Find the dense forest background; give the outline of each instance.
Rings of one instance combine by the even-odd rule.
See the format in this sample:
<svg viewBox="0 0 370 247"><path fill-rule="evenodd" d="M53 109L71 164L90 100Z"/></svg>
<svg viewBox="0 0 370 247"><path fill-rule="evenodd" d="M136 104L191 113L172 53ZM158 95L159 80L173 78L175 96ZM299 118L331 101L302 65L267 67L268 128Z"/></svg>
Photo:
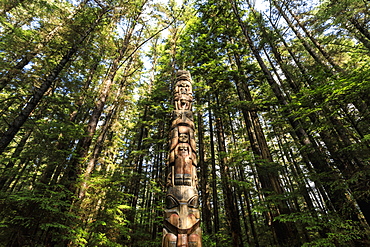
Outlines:
<svg viewBox="0 0 370 247"><path fill-rule="evenodd" d="M193 78L195 123L197 130L199 181L204 246L370 246L370 171L369 167L370 147L370 49L369 0L268 1L206 0L190 2L135 0L0 0L0 13L0 246L161 246L168 133L171 110L171 90L175 73L179 68L190 71Z"/></svg>

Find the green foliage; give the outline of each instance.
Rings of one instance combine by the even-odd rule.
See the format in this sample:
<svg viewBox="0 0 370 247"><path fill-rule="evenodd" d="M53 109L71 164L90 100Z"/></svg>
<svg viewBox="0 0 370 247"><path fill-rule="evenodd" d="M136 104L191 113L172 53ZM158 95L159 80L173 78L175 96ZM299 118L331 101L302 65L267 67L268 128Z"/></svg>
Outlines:
<svg viewBox="0 0 370 247"><path fill-rule="evenodd" d="M336 215L319 215L318 218L314 217L311 213L295 213L288 215L281 215L275 219L277 220L287 222L299 222L303 224L308 233L314 240L303 244L302 246L344 246L349 245L353 241L364 239L367 233L360 224L352 221L343 221L340 216Z"/></svg>
<svg viewBox="0 0 370 247"><path fill-rule="evenodd" d="M200 180L204 179L206 191L201 191L201 209L209 208L212 219L204 219L210 226L210 232L203 234L203 246L233 246L233 227L228 211L225 190L228 186L232 194L240 231L240 238L245 246L369 246L368 220L369 192L369 112L370 76L369 59L370 39L367 26L368 9L365 1L322 1L316 6L312 3L270 1L263 12L258 5L254 8L244 1L187 1L180 7L175 0L165 4L142 1L66 1L62 0L8 1L1 1L0 24L0 132L1 136L25 107L38 87L60 63L62 58L95 22L100 13L105 14L63 68L0 158L0 246L159 246L162 240L162 230L168 133L172 106L171 100L174 70L189 69L193 78L195 123L200 122L203 139L205 174ZM278 6L282 8L303 36L299 38L283 19ZM272 85L255 54L260 54L276 85ZM96 128L92 132L92 115L103 101L101 112L97 115ZM112 83L105 98L101 96L109 74ZM340 69L334 67L313 41L318 43ZM282 238L285 230L295 235L286 237L297 242L286 243ZM241 23L236 19L236 10L240 11ZM298 19L294 20L287 10L292 10ZM257 51L251 51L251 41ZM156 33L169 25L165 32ZM224 137L225 149L220 146ZM251 40L246 40L246 30Z"/></svg>
<svg viewBox="0 0 370 247"><path fill-rule="evenodd" d="M16 245L20 243L27 245L42 246L42 232L48 232L52 236L50 240L53 242L65 242L73 235L69 224L76 219L76 216L67 211L71 205L63 200L69 192L61 186L57 186L54 188L47 188L43 189L43 193L37 193L26 191L22 191L10 194L6 193L1 194L1 222L2 233L0 236L1 242L11 245ZM35 234L32 234L35 228L39 228L41 231ZM19 235L22 237L17 237L9 238L9 236L16 236Z"/></svg>

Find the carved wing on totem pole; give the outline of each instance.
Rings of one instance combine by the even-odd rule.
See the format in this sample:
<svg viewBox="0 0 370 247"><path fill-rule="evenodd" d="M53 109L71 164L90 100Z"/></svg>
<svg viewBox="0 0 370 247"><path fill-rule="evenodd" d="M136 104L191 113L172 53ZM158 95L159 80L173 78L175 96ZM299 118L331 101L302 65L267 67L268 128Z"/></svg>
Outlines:
<svg viewBox="0 0 370 247"><path fill-rule="evenodd" d="M175 110L173 111L169 140L168 170L167 185L166 206L164 220L163 236L162 247L201 247L201 233L200 222L199 199L197 188L198 179L197 178L197 168L196 147L192 109L191 110L193 100L191 78L189 72L185 71L177 71L176 83L173 91Z"/></svg>

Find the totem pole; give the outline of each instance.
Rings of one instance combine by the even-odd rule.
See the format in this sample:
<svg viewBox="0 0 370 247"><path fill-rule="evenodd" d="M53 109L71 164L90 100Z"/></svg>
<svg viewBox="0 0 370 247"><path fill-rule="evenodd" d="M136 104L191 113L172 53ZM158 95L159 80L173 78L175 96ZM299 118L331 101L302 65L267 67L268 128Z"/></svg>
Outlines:
<svg viewBox="0 0 370 247"><path fill-rule="evenodd" d="M175 87L173 92L175 109L172 114L172 121L170 129L169 147L169 151L167 167L168 169L167 184L166 207L164 214L164 223L162 247L201 247L201 239L200 216L197 187L198 182L197 175L196 143L195 141L193 115L191 109L193 100L191 79L189 71L177 71Z"/></svg>

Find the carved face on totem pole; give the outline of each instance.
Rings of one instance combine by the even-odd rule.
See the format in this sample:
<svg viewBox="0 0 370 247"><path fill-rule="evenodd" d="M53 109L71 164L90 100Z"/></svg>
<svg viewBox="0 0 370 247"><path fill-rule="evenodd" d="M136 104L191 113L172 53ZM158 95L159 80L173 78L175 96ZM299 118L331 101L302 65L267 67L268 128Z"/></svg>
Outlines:
<svg viewBox="0 0 370 247"><path fill-rule="evenodd" d="M192 155L193 163L195 165L197 165L197 161L195 156L196 152L196 145L194 133L194 132L195 131L187 126L183 126L181 125L171 130L170 135L170 142L169 144L170 148L169 163L173 163L175 158L174 154L176 146L180 143L187 143L190 145L191 149L190 151Z"/></svg>
<svg viewBox="0 0 370 247"><path fill-rule="evenodd" d="M191 110L191 104L193 99L192 92L192 87L190 82L185 80L181 80L183 81L178 81L175 86L174 95L175 109L178 110Z"/></svg>
<svg viewBox="0 0 370 247"><path fill-rule="evenodd" d="M180 143L187 143L189 142L189 138L188 134L184 133L179 133L178 139Z"/></svg>
<svg viewBox="0 0 370 247"><path fill-rule="evenodd" d="M191 111L187 110L174 110L172 114L172 120L171 129L172 129L178 126L187 126L191 128L192 129L194 129L193 115Z"/></svg>
<svg viewBox="0 0 370 247"><path fill-rule="evenodd" d="M185 94L190 96L191 98L192 96L192 87L191 82L186 79L182 79L184 80L177 81L175 85L174 93L174 97L179 96L176 94Z"/></svg>
<svg viewBox="0 0 370 247"><path fill-rule="evenodd" d="M165 218L164 239L166 244L162 246L171 247L186 246L201 247L201 231L199 227L200 221L200 213L198 207L199 207L198 194L195 188L191 187L181 186L169 188L166 199L166 207Z"/></svg>

